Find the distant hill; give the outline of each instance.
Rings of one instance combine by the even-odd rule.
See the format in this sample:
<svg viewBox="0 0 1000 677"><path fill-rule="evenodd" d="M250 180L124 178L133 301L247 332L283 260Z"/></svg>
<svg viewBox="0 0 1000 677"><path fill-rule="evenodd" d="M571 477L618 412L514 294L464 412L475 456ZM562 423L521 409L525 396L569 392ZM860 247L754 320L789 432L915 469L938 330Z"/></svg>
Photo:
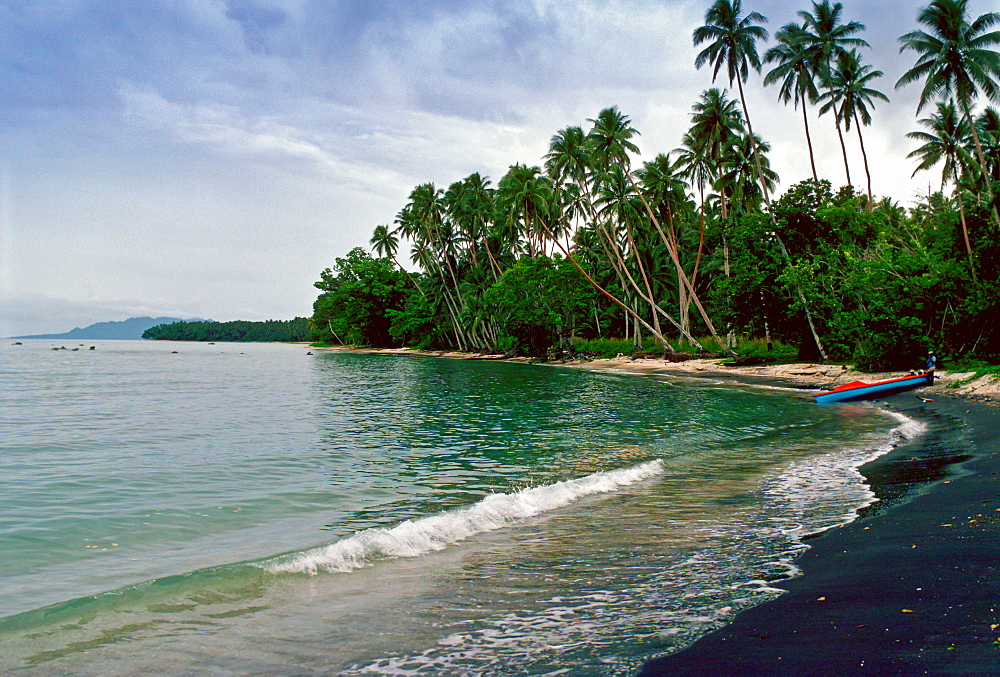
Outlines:
<svg viewBox="0 0 1000 677"><path fill-rule="evenodd" d="M112 321L96 323L83 328L75 328L68 332L57 334L45 334L10 337L11 338L36 339L70 339L93 340L99 339L106 340L139 340L147 329L158 325L197 320L184 320L180 318L161 317L157 318L145 317L137 317L122 321Z"/></svg>

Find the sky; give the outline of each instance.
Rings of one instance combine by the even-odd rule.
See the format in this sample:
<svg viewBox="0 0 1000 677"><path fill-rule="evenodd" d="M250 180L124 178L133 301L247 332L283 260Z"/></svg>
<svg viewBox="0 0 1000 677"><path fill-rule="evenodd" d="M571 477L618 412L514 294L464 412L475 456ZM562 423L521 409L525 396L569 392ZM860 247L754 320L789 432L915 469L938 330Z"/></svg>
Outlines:
<svg viewBox="0 0 1000 677"><path fill-rule="evenodd" d="M496 182L514 163L541 165L552 135L570 125L583 125L605 107L618 106L639 132L637 164L678 147L700 93L713 85L711 69L696 70L692 31L702 24L709 0L2 0L0 15L0 336L67 331L76 326L143 315L226 320L286 319L310 315L320 272L354 247L367 247L375 225L392 223L414 186L430 181L442 188L477 171ZM910 177L916 164L905 156L917 146L904 135L916 129L918 84L895 91L896 80L916 61L913 52L899 53L898 36L915 28L921 0L844 0L843 20L866 24L864 60L886 74L874 84L892 100L875 105L873 126L864 130L875 192L908 205L941 181L937 172ZM784 188L810 176L800 112L778 102L777 91L753 73L745 88L754 130L773 146L769 156ZM810 113L819 174L839 186L846 180L832 119ZM744 0L744 9L765 14L771 34L812 4L807 0ZM855 186L863 183L863 169L854 132L848 146ZM989 0L970 0L973 16L996 9Z"/></svg>

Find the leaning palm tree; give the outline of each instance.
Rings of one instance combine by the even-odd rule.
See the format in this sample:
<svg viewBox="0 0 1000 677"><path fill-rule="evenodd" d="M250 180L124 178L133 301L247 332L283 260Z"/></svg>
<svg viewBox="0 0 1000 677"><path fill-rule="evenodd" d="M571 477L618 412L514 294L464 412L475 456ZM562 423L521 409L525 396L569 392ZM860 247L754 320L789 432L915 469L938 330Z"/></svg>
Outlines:
<svg viewBox="0 0 1000 677"><path fill-rule="evenodd" d="M831 4L829 0L813 1L813 12L801 11L797 12L803 21L803 35L814 73L824 88L829 90L832 85L832 75L835 63L840 54L850 47L870 47L866 41L854 36L866 29L864 25L854 20L846 24L841 23L842 2ZM834 115L834 121L842 151L848 185L852 184L845 142L838 117Z"/></svg>
<svg viewBox="0 0 1000 677"><path fill-rule="evenodd" d="M396 257L396 253L398 249L398 239L393 231L390 231L388 226L384 225L377 225L370 240L373 249L379 256L390 258L400 270L406 274L406 275L422 296L426 295L424 291L413 277L399 262Z"/></svg>
<svg viewBox="0 0 1000 677"><path fill-rule="evenodd" d="M873 99L880 99L888 103L888 98L884 93L866 86L873 80L883 76L883 72L861 62L858 52L853 49L840 55L836 68L831 75L830 88L820 97L826 100L820 112L833 109L834 115L840 119L846 130L850 131L852 121L856 126L866 174L869 212L873 209L873 201L870 170L861 130L862 124L866 126L871 124L871 115L868 108L873 105Z"/></svg>
<svg viewBox="0 0 1000 677"><path fill-rule="evenodd" d="M912 176L942 162L941 184L942 192L947 181L955 182L963 234L970 267L973 266L973 255L967 227L961 188L959 181L966 168L973 160L965 149L969 135L969 127L964 117L959 114L953 102L938 102L936 112L929 117L917 121L929 131L916 131L908 133L906 137L922 142L921 146L906 156L920 161Z"/></svg>
<svg viewBox="0 0 1000 677"><path fill-rule="evenodd" d="M796 110L801 102L803 120L813 179L818 180L807 112L807 102L815 102L819 96L815 81L815 75L811 67L812 61L811 54L808 48L808 35L804 27L791 22L775 33L777 44L765 53L764 62L777 64L764 78L764 86L779 82L779 100L786 104L791 100Z"/></svg>
<svg viewBox="0 0 1000 677"><path fill-rule="evenodd" d="M696 57L695 66L699 68L706 64L713 65L713 83L721 69L725 66L730 86L736 80L744 115L751 140L755 138L746 104L743 83L748 77L750 68L760 72L761 63L756 46L757 40L768 40L768 31L760 25L766 22L766 18L758 12L752 12L741 18L742 7L741 0L716 0L705 13L705 25L698 28L693 32L694 46L709 43ZM756 146L754 155L766 202L771 207Z"/></svg>
<svg viewBox="0 0 1000 677"><path fill-rule="evenodd" d="M1000 54L993 47L1000 44L1000 31L986 32L1000 21L1000 12L991 12L980 16L970 23L968 17L968 0L933 0L918 14L918 22L929 29L913 31L900 37L902 45L900 51L912 50L918 54L917 63L896 82L897 88L919 80L924 81L917 107L918 113L930 100L954 98L970 129L976 149L976 154L983 174L988 175L987 164L972 113L972 106L981 93L988 99L996 100L1000 95ZM987 181L986 186L996 222L1000 226L1000 219L991 184Z"/></svg>

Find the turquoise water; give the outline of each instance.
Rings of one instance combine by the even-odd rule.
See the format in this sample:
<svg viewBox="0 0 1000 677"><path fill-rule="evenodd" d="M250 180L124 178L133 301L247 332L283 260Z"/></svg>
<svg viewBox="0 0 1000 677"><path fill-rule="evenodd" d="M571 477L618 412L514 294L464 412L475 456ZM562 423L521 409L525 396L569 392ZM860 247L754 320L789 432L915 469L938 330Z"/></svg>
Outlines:
<svg viewBox="0 0 1000 677"><path fill-rule="evenodd" d="M801 393L654 376L635 376L547 366L329 352L308 355L306 346L109 341L76 346L37 340L0 347L0 670L36 674L331 674L632 674L645 660L682 647L742 609L778 594L768 583L793 574L801 536L845 521L872 497L854 468L920 427L869 405L818 406Z"/></svg>

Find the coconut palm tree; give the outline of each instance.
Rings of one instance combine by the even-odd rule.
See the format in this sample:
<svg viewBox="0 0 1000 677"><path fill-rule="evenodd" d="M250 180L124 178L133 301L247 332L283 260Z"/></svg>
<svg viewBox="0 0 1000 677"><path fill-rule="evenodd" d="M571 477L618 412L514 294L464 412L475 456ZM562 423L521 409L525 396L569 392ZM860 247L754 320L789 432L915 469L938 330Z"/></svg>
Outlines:
<svg viewBox="0 0 1000 677"><path fill-rule="evenodd" d="M734 101L727 99L725 91L715 88L703 91L701 99L692 106L692 125L687 134L695 148L708 159L712 184L720 175L722 159L737 140L746 133L743 117ZM728 217L728 206L726 196L721 194L721 207L723 220ZM695 158L685 155L689 160Z"/></svg>
<svg viewBox="0 0 1000 677"><path fill-rule="evenodd" d="M970 265L974 267L972 250L968 232L961 189L959 181L969 164L975 162L966 149L967 141L970 135L968 123L958 112L954 102L937 102L936 112L929 117L917 121L929 131L916 131L908 133L906 137L922 142L921 146L906 156L921 160L912 175L942 163L941 184L942 192L947 181L951 181L955 183L964 240Z"/></svg>
<svg viewBox="0 0 1000 677"><path fill-rule="evenodd" d="M514 164L497 184L498 196L507 207L508 228L516 231L528 242L529 255L534 256L539 253L544 253L542 238L544 231L540 223L547 220L553 192L551 181L543 174L538 166L529 167L521 164Z"/></svg>
<svg viewBox="0 0 1000 677"><path fill-rule="evenodd" d="M764 198L764 191L772 191L780 178L770 167L766 154L770 150L770 146L758 137L752 140L748 134L740 137L729 147L721 162L721 169L716 185L720 192L729 195L732 208L740 214L746 214L759 210ZM760 162L764 172L759 179L755 167L755 160Z"/></svg>
<svg viewBox="0 0 1000 677"><path fill-rule="evenodd" d="M742 10L741 0L716 0L705 13L705 24L693 31L693 42L696 47L704 42L709 44L696 56L695 65L699 69L705 64L713 65L713 82L724 65L730 86L736 80L744 115L751 140L755 138L746 103L743 83L748 77L750 68L760 72L761 63L756 46L757 40L768 40L768 31L760 25L766 22L766 18L757 12L751 12L745 16L741 16ZM754 147L754 155L766 203L770 208L770 202L757 151Z"/></svg>
<svg viewBox="0 0 1000 677"><path fill-rule="evenodd" d="M917 60L914 66L899 78L896 88L921 80L925 82L918 101L918 112L932 100L953 98L966 120L972 135L978 160L984 176L988 175L987 165L977 128L973 121L972 108L979 95L995 100L1000 96L1000 54L992 47L1000 45L1000 31L986 32L1000 21L1000 13L992 12L982 15L970 22L968 15L968 0L933 0L918 13L918 22L928 28L907 33L900 37L901 51L911 50L917 53ZM1000 226L1000 219L991 184L987 181L986 186L996 222Z"/></svg>
<svg viewBox="0 0 1000 677"><path fill-rule="evenodd" d="M390 231L388 225L377 225L370 240L373 249L379 256L390 258L395 264L408 278L420 293L423 297L426 294L413 277L399 262L396 257L396 253L398 249L398 239L393 231Z"/></svg>
<svg viewBox="0 0 1000 677"><path fill-rule="evenodd" d="M846 130L850 131L852 121L856 126L866 174L869 212L874 207L871 185L871 176L861 128L871 124L871 116L869 109L875 98L887 102L888 98L884 93L866 86L873 80L883 76L883 72L861 62L860 56L855 48L839 55L836 69L832 73L829 89L821 96L826 101L820 112L832 109L835 115L840 118Z"/></svg>
<svg viewBox="0 0 1000 677"><path fill-rule="evenodd" d="M845 24L841 23L842 2L831 4L829 0L813 1L813 12L799 11L798 14L803 21L803 32L802 37L811 62L814 75L825 89L829 90L832 85L832 73L837 59L847 48L870 47L866 41L855 36L866 28L856 20ZM842 151L848 185L852 184L845 142L838 117L834 114L834 121Z"/></svg>
<svg viewBox="0 0 1000 677"><path fill-rule="evenodd" d="M764 78L764 85L779 83L779 100L787 104L790 100L797 110L801 102L803 120L813 178L818 181L813 148L807 114L807 102L815 102L818 96L808 39L808 35L804 27L791 22L775 33L777 44L765 53L764 62L777 64Z"/></svg>

